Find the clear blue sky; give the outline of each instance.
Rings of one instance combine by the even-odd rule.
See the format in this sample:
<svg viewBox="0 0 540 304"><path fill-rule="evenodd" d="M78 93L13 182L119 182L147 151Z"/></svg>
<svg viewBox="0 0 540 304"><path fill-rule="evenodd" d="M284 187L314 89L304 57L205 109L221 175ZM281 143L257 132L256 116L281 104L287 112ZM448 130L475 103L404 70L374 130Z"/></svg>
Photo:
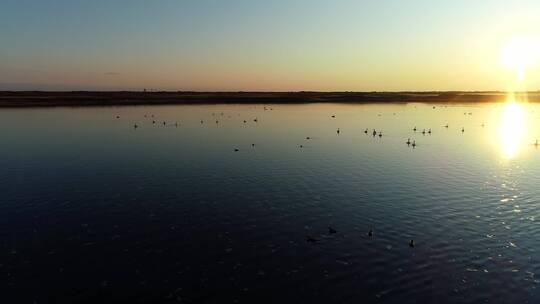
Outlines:
<svg viewBox="0 0 540 304"><path fill-rule="evenodd" d="M514 36L540 37L540 1L360 1L356 0L328 1L319 0L231 1L51 1L3 0L0 7L0 89L140 89L145 88L187 90L444 90L505 89L508 74L498 61L500 49ZM527 79L532 86L540 80L539 73L531 66Z"/></svg>

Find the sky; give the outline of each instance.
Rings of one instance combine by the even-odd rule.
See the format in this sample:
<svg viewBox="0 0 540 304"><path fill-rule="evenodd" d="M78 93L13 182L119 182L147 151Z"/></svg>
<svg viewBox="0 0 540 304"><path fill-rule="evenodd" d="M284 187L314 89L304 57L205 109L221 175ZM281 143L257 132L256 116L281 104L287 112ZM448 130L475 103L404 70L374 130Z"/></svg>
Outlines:
<svg viewBox="0 0 540 304"><path fill-rule="evenodd" d="M522 37L535 41L540 39L540 1L455 0L451 1L391 0L378 1L348 0L275 0L271 1L243 0L144 1L138 0L79 1L75 0L1 0L0 9L0 90L143 90L252 91L388 91L507 90L518 86L531 90L540 89L540 67L532 62L527 64L525 76L516 77L516 69L501 60L501 53L511 40Z"/></svg>

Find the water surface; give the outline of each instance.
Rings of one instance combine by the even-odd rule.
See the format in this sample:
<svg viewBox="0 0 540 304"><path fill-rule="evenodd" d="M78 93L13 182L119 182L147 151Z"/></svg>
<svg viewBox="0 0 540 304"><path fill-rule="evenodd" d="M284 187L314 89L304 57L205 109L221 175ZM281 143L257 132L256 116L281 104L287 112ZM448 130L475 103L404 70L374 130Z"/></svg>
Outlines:
<svg viewBox="0 0 540 304"><path fill-rule="evenodd" d="M299 302L380 303L539 303L540 247L539 236L540 152L533 144L540 135L540 106L536 104L407 104L363 104L146 106L28 109L0 109L0 131L1 137L0 170L0 278L5 302L31 303L91 303L100 302L153 303ZM408 138L418 144L415 148L405 145ZM308 235L320 241L314 244L305 241ZM373 128L384 135L370 136ZM410 238L415 240L415 248L408 247ZM328 225L339 231L329 235ZM374 231L373 238L366 235L371 227Z"/></svg>

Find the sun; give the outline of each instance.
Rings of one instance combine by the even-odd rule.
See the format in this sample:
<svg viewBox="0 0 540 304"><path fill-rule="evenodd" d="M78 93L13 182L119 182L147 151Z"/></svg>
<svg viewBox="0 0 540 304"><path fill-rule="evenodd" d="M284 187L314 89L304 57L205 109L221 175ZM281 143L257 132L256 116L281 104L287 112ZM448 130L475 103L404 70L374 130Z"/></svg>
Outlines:
<svg viewBox="0 0 540 304"><path fill-rule="evenodd" d="M505 45L501 51L501 61L504 65L513 70L516 74L518 81L522 82L525 78L526 69L532 67L537 64L540 58L540 44L537 40L530 37L517 37L512 39Z"/></svg>

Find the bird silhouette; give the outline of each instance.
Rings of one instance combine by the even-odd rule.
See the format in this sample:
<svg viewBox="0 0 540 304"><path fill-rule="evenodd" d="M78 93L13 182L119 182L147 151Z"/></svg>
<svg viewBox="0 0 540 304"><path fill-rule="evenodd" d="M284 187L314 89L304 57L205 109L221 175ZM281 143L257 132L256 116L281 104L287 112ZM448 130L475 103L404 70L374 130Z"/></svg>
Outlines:
<svg viewBox="0 0 540 304"><path fill-rule="evenodd" d="M319 241L319 240L311 236L306 236L306 241L309 243L315 243Z"/></svg>

